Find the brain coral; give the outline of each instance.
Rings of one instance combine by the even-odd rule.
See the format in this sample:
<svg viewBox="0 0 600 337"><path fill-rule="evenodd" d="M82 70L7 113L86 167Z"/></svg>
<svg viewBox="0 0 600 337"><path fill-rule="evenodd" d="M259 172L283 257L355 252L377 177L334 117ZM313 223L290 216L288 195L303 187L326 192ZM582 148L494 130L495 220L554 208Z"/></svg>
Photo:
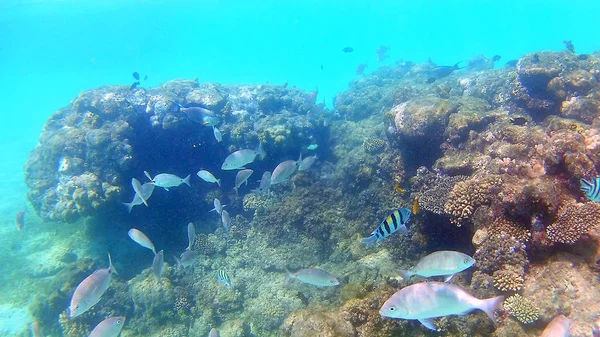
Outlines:
<svg viewBox="0 0 600 337"><path fill-rule="evenodd" d="M593 228L600 227L600 204L589 202L587 203L573 203L566 206L556 222L550 225L547 229L548 238L553 242L566 243L571 244L577 241L579 237Z"/></svg>

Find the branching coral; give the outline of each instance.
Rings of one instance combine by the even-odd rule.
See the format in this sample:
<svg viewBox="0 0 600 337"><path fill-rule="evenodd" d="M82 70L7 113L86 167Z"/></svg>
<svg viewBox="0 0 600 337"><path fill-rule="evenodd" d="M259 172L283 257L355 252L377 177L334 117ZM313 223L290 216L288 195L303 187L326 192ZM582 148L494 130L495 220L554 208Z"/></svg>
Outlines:
<svg viewBox="0 0 600 337"><path fill-rule="evenodd" d="M465 176L439 176L432 180L432 182L423 187L423 191L419 198L419 206L425 210L438 214L444 214L444 206L448 200L448 196L456 183L463 181L468 178Z"/></svg>
<svg viewBox="0 0 600 337"><path fill-rule="evenodd" d="M459 227L468 221L477 207L489 201L491 189L501 183L500 177L486 177L480 179L476 178L456 183L450 192L448 199L444 207L444 211L450 215L450 220Z"/></svg>
<svg viewBox="0 0 600 337"><path fill-rule="evenodd" d="M531 237L531 233L528 229L521 225L503 218L498 218L488 227L489 235L494 236L499 236L505 234L509 236L514 238L522 243L527 243Z"/></svg>
<svg viewBox="0 0 600 337"><path fill-rule="evenodd" d="M363 147L366 153L371 153L371 154L380 152L385 148L386 142L385 140L374 138L368 138L363 141Z"/></svg>
<svg viewBox="0 0 600 337"><path fill-rule="evenodd" d="M518 291L522 289L524 282L524 278L522 274L522 269L520 273L516 268L509 267L508 269L504 269L493 272L493 281L494 287L501 291Z"/></svg>
<svg viewBox="0 0 600 337"><path fill-rule="evenodd" d="M548 238L553 242L566 243L571 244L575 242L584 234L593 228L600 227L600 205L592 202L586 203L573 203L566 206L556 222L549 226L547 229Z"/></svg>
<svg viewBox="0 0 600 337"><path fill-rule="evenodd" d="M533 302L525 298L518 294L516 294L507 298L504 303L504 306L511 316L516 317L521 323L528 324L534 322L539 318L540 312Z"/></svg>

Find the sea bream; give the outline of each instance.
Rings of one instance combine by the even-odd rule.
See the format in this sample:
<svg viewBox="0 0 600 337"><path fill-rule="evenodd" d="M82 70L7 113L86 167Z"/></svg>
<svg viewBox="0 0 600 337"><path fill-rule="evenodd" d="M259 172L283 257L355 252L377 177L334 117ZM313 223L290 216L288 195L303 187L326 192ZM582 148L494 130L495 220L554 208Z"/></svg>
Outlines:
<svg viewBox="0 0 600 337"><path fill-rule="evenodd" d="M266 154L261 144L260 143L256 150L248 149L244 149L236 151L227 156L223 163L221 167L222 170L228 170L243 169L245 165L252 163L258 155L259 156L264 157Z"/></svg>
<svg viewBox="0 0 600 337"><path fill-rule="evenodd" d="M143 193L141 184L136 178L132 178L131 183L134 190L136 194L137 195L141 198L142 202L148 207L147 199L145 198Z"/></svg>
<svg viewBox="0 0 600 337"><path fill-rule="evenodd" d="M404 280L408 280L411 276L416 275L424 277L444 276L446 282L450 281L455 274L464 270L472 266L476 262L473 258L463 253L455 251L437 251L426 256L420 259L416 266L410 270L398 270Z"/></svg>
<svg viewBox="0 0 600 337"><path fill-rule="evenodd" d="M381 316L400 319L417 320L429 329L436 330L433 319L450 315L464 315L476 309L484 311L493 322L494 320L494 312L504 299L503 296L495 297L487 299L479 299L472 296L459 286L440 282L421 282L404 288L398 291L394 294L384 303L379 312Z"/></svg>
<svg viewBox="0 0 600 337"><path fill-rule="evenodd" d="M317 155L312 155L314 156L309 156L301 160L298 166L298 171L302 171L310 169L316 160L317 159Z"/></svg>
<svg viewBox="0 0 600 337"><path fill-rule="evenodd" d="M81 282L76 288L71 299L69 309L69 317L72 319L82 314L100 301L101 297L110 285L111 277L113 273L117 274L111 260L110 254L108 254L109 263L109 267L105 269L99 269L95 271Z"/></svg>
<svg viewBox="0 0 600 337"><path fill-rule="evenodd" d="M222 210L221 213L222 223L224 230L226 236L229 236L229 232L231 223L231 219L229 214L226 210Z"/></svg>
<svg viewBox="0 0 600 337"><path fill-rule="evenodd" d="M318 268L311 268L301 269L293 273L291 273L286 267L285 270L289 278L296 279L304 283L313 285L319 287L325 287L336 286L340 284L337 278L325 270Z"/></svg>
<svg viewBox="0 0 600 337"><path fill-rule="evenodd" d="M220 215L221 215L223 208L227 205L222 205L220 200L218 198L214 198L213 202L214 208L209 211L215 211Z"/></svg>
<svg viewBox="0 0 600 337"><path fill-rule="evenodd" d="M272 174L271 179L271 186L277 184L288 181L291 176L295 173L298 167L298 161L291 160L287 160L277 165Z"/></svg>
<svg viewBox="0 0 600 337"><path fill-rule="evenodd" d="M187 227L188 241L188 247L185 249L190 250L192 250L195 242L196 237L196 233L194 225L192 222L190 222Z"/></svg>
<svg viewBox="0 0 600 337"><path fill-rule="evenodd" d="M222 134L220 130L213 125L213 132L214 136L218 143L222 141Z"/></svg>
<svg viewBox="0 0 600 337"><path fill-rule="evenodd" d="M540 336L541 337L568 337L570 328L572 321L563 315L558 315L550 321Z"/></svg>
<svg viewBox="0 0 600 337"><path fill-rule="evenodd" d="M121 316L116 317L110 317L104 320L97 325L91 332L87 337L117 337L120 333L124 325L126 318Z"/></svg>
<svg viewBox="0 0 600 337"><path fill-rule="evenodd" d="M156 186L161 187L168 191L172 187L176 187L182 184L185 184L191 187L190 182L190 174L185 178L181 178L177 175L166 173L162 173L157 175L152 178L148 172L144 171L145 174L151 182L153 184Z"/></svg>
<svg viewBox="0 0 600 337"><path fill-rule="evenodd" d="M196 251L190 250L185 250L180 256L179 258L175 257L174 258L176 261L176 269L179 270L183 267L186 267L192 265L195 259L197 258L198 254Z"/></svg>
<svg viewBox="0 0 600 337"><path fill-rule="evenodd" d="M206 170L201 170L197 172L197 176L203 180L210 183L216 183L220 188L220 179L218 179L210 172Z"/></svg>
<svg viewBox="0 0 600 337"><path fill-rule="evenodd" d="M252 175L254 171L250 169L245 169L238 172L235 178L235 186L234 188L237 195L238 190L242 184L247 183L248 178Z"/></svg>
<svg viewBox="0 0 600 337"><path fill-rule="evenodd" d="M264 193L268 191L271 185L271 172L267 171L265 171L262 176L261 180L259 182L259 187L256 189L251 191L254 193L259 194Z"/></svg>
<svg viewBox="0 0 600 337"><path fill-rule="evenodd" d="M208 109L201 107L187 107L189 108L180 107L180 111L186 115L193 122L207 126L214 126L220 123L220 119L216 114L216 113Z"/></svg>
<svg viewBox="0 0 600 337"><path fill-rule="evenodd" d="M131 213L132 208L135 206L140 205L144 203L144 200L148 200L151 196L154 190L155 185L151 183L144 183L141 187L140 191L142 195L141 197L137 192L136 192L131 202L129 203L121 203L127 207L129 213Z"/></svg>
<svg viewBox="0 0 600 337"><path fill-rule="evenodd" d="M594 202L600 202L600 177L596 177L591 180L584 179L580 179L581 189L585 194L586 197L590 200Z"/></svg>
<svg viewBox="0 0 600 337"><path fill-rule="evenodd" d="M214 328L212 328L209 333L208 337L220 337L220 334L218 330Z"/></svg>
<svg viewBox="0 0 600 337"><path fill-rule="evenodd" d="M390 235L398 231L406 235L408 234L407 222L409 221L411 215L411 211L406 208L402 208L393 212L385 219L381 222L377 228L372 232L370 236L361 240L361 243L366 245L368 248L377 243L381 241Z"/></svg>
<svg viewBox="0 0 600 337"><path fill-rule="evenodd" d="M135 228L133 228L128 231L128 236L135 242L141 246L150 249L156 256L156 251L154 245L150 239L142 232Z"/></svg>

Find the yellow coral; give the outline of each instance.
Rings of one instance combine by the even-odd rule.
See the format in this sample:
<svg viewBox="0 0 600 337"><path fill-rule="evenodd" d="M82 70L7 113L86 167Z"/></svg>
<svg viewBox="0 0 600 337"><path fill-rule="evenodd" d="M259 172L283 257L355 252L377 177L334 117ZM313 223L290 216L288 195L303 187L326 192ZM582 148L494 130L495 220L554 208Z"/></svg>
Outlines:
<svg viewBox="0 0 600 337"><path fill-rule="evenodd" d="M592 202L586 203L572 203L566 206L557 221L550 225L547 229L547 234L549 239L554 242L566 243L571 244L578 240L580 236L591 230L589 229L600 227L600 205Z"/></svg>
<svg viewBox="0 0 600 337"><path fill-rule="evenodd" d="M504 306L511 316L515 317L521 322L525 324L531 323L535 321L539 318L540 314L539 309L535 306L533 302L525 298L518 294L516 294L507 298L504 303Z"/></svg>
<svg viewBox="0 0 600 337"><path fill-rule="evenodd" d="M488 231L490 236L500 236L504 234L514 238L522 243L525 243L529 241L531 237L531 232L523 226L503 218L499 218L492 223Z"/></svg>
<svg viewBox="0 0 600 337"><path fill-rule="evenodd" d="M471 216L477 207L487 202L490 196L490 190L502 181L496 177L486 177L480 179L474 178L456 183L451 190L447 201L444 207L445 212L450 215L450 220L459 227L463 224L470 220Z"/></svg>
<svg viewBox="0 0 600 337"><path fill-rule="evenodd" d="M493 272L493 283L496 288L501 291L518 291L522 289L524 283L524 279L522 274L514 270L506 269L501 270Z"/></svg>

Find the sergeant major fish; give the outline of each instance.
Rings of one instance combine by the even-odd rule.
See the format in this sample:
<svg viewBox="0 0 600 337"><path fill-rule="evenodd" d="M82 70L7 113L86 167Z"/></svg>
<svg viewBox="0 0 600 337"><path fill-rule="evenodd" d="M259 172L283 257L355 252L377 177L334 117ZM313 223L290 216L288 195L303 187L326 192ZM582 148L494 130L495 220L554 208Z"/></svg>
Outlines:
<svg viewBox="0 0 600 337"><path fill-rule="evenodd" d="M119 317L110 317L104 320L97 325L91 332L87 337L117 337L120 333L124 325L126 318L121 316Z"/></svg>
<svg viewBox="0 0 600 337"><path fill-rule="evenodd" d="M301 269L293 273L291 273L286 267L285 270L289 278L296 279L304 283L314 285L318 287L326 287L335 286L339 285L339 282L335 276L324 270L319 268L313 268Z"/></svg>
<svg viewBox="0 0 600 337"><path fill-rule="evenodd" d="M203 180L210 183L216 183L220 188L220 179L218 179L210 172L206 170L201 170L197 172L197 176Z"/></svg>
<svg viewBox="0 0 600 337"><path fill-rule="evenodd" d="M191 187L190 182L190 174L185 178L181 178L176 175L167 173L163 173L156 175L153 179L147 171L144 171L145 174L151 182L153 184L156 186L161 187L168 191L172 187L176 187L184 183L190 187Z"/></svg>
<svg viewBox="0 0 600 337"><path fill-rule="evenodd" d="M464 270L472 266L476 262L473 258L463 253L454 251L437 251L426 256L420 259L416 266L410 270L398 270L404 280L408 280L411 276L416 275L426 277L441 276L445 276L445 282L450 281L455 274Z"/></svg>
<svg viewBox="0 0 600 337"><path fill-rule="evenodd" d="M150 249L156 256L156 251L154 246L152 242L144 233L139 230L135 228L131 228L128 232L128 236L135 242L139 244L141 246Z"/></svg>
<svg viewBox="0 0 600 337"><path fill-rule="evenodd" d="M266 154L260 142L256 150L246 149L239 150L234 152L227 156L223 163L221 167L222 170L229 170L242 169L246 165L252 163L255 159L257 155L264 157Z"/></svg>
<svg viewBox="0 0 600 337"><path fill-rule="evenodd" d="M399 231L406 235L408 234L408 229L406 225L409 220L411 215L411 211L406 208L402 208L393 212L385 219L380 223L376 230L373 231L370 236L361 240L361 243L366 245L367 249L374 244L379 242L395 232Z"/></svg>
<svg viewBox="0 0 600 337"><path fill-rule="evenodd" d="M600 202L600 177L597 177L591 180L583 179L580 180L581 187L581 190L584 192L586 197L590 200L594 202Z"/></svg>
<svg viewBox="0 0 600 337"><path fill-rule="evenodd" d="M569 337L569 331L572 321L563 315L558 315L550 321L540 336L541 337Z"/></svg>
<svg viewBox="0 0 600 337"><path fill-rule="evenodd" d="M72 319L82 314L100 301L101 297L110 285L111 277L113 273L117 274L116 270L112 264L110 254L108 254L109 262L109 267L105 269L99 269L95 271L81 282L76 288L71 299L69 309L69 317Z"/></svg>
<svg viewBox="0 0 600 337"><path fill-rule="evenodd" d="M492 321L494 321L494 312L504 299L502 296L486 299L479 299L472 296L460 287L451 284L438 282L421 282L401 289L394 294L384 303L379 312L381 316L393 318L398 318L412 320L416 319L426 327L432 330L436 330L432 319L450 315L463 315L468 313L475 309L479 309L485 312Z"/></svg>
<svg viewBox="0 0 600 337"><path fill-rule="evenodd" d="M148 200L151 196L153 192L155 185L151 183L144 183L141 187L140 191L142 195L141 196L136 192L131 202L129 203L121 203L127 207L129 213L131 213L132 208L135 206L143 204L143 200Z"/></svg>

